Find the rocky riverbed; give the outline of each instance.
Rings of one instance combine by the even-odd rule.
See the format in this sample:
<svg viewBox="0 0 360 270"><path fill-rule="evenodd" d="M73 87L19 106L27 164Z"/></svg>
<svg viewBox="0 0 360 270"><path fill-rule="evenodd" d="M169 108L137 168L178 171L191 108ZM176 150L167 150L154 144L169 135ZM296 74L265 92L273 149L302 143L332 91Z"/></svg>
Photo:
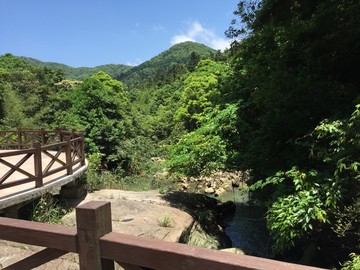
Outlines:
<svg viewBox="0 0 360 270"><path fill-rule="evenodd" d="M178 185L179 189L189 192L211 195L215 197L221 196L225 193L232 191L235 189L241 189L246 187L246 183L250 177L250 171L241 171L233 172L217 171L208 176L196 177L183 177L178 180Z"/></svg>

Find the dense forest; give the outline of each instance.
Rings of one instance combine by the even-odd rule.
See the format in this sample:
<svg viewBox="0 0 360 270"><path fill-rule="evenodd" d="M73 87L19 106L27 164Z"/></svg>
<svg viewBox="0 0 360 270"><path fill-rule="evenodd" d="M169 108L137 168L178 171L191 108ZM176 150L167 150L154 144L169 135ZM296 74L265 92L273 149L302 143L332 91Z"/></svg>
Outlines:
<svg viewBox="0 0 360 270"><path fill-rule="evenodd" d="M65 128L85 131L87 152L92 173L99 185L112 175L115 182L130 176L143 176L151 167L151 157L160 157L166 160L163 165L174 175L201 176L220 170L229 171L248 170L252 172L248 184L252 200L266 208L265 220L272 239L272 247L277 257L296 260L312 246L318 259L314 265L347 269L360 269L360 103L360 80L358 64L360 60L360 1L352 0L246 0L234 7L236 17L229 25L226 34L233 41L230 49L223 52L213 50L201 44L190 42L178 44L139 66L111 65L89 68L74 68L54 63L45 63L34 59L6 54L0 57L0 129L30 128Z"/></svg>

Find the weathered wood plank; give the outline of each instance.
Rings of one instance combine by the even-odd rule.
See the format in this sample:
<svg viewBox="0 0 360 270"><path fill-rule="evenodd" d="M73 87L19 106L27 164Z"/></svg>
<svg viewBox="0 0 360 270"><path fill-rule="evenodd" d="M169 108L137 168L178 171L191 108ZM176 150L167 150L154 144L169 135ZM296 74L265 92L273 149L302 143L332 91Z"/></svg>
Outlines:
<svg viewBox="0 0 360 270"><path fill-rule="evenodd" d="M19 185L31 182L35 182L37 178L37 177L34 176L30 178L26 178L10 182L9 183L5 183L1 182L0 185L0 190L3 189Z"/></svg>
<svg viewBox="0 0 360 270"><path fill-rule="evenodd" d="M319 268L310 267L256 257L243 255L238 255L220 251L174 243L154 239L150 239L112 232L104 236L100 239L100 243L102 255L105 258L114 260L120 263L124 263L132 265L137 265L161 270L170 269L189 269L206 270L210 269L215 270L308 270L321 269Z"/></svg>
<svg viewBox="0 0 360 270"><path fill-rule="evenodd" d="M76 235L76 228L74 228L53 224L48 224L36 222L6 218L4 217L0 217L0 239L21 243L40 246L57 249L70 252L77 252Z"/></svg>
<svg viewBox="0 0 360 270"><path fill-rule="evenodd" d="M22 150L14 150L6 152L2 152L0 155L1 158L4 157L14 156L19 155L28 154L32 154L34 153L34 149L24 149Z"/></svg>
<svg viewBox="0 0 360 270"><path fill-rule="evenodd" d="M149 268L147 268L141 267L136 265L132 265L124 263L116 262L118 264L125 270L153 270Z"/></svg>
<svg viewBox="0 0 360 270"><path fill-rule="evenodd" d="M14 165L0 158L0 162L10 168L10 170L2 177L1 178L1 183L4 181L16 171L17 171L22 174L29 177L33 177L33 175L22 169L21 170L21 166L32 156L32 154L28 154L22 158L18 163Z"/></svg>
<svg viewBox="0 0 360 270"><path fill-rule="evenodd" d="M41 145L39 142L35 142L34 141L33 146L35 150L34 157L34 170L36 177L36 181L35 186L38 188L42 186L43 186L43 182L42 163L42 158Z"/></svg>
<svg viewBox="0 0 360 270"><path fill-rule="evenodd" d="M63 255L64 255L69 252L60 250L47 248L45 249L40 251L11 265L7 267L3 268L3 270L29 270L39 266L46 263L50 261L58 258Z"/></svg>

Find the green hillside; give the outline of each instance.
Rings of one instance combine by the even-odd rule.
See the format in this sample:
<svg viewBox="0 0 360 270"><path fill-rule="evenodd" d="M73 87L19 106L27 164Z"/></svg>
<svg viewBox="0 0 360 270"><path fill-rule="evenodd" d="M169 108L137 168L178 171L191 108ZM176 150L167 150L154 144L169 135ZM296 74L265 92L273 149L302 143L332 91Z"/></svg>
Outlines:
<svg viewBox="0 0 360 270"><path fill-rule="evenodd" d="M192 57L196 57L198 60L215 56L217 51L205 45L194 42L189 41L177 44L149 60L129 70L125 73L118 76L117 79L124 82L127 86L136 87L147 81L156 79L163 80L165 76L172 72L177 73L187 67Z"/></svg>
<svg viewBox="0 0 360 270"><path fill-rule="evenodd" d="M104 65L93 67L80 67L76 68L59 63L49 62L43 62L39 60L33 58L25 57L21 57L28 63L40 67L45 67L51 69L59 69L63 71L66 79L75 80L82 80L86 78L91 76L99 71L103 71L110 75L113 78L117 77L132 68L131 66L119 64L112 64Z"/></svg>
<svg viewBox="0 0 360 270"><path fill-rule="evenodd" d="M40 67L45 67L51 69L59 69L63 71L66 79L75 80L82 80L91 76L99 71L104 71L112 77L121 81L128 87L137 87L150 80L161 77L161 79L172 70L178 73L179 70L183 69L191 62L191 58L202 59L217 55L217 51L202 44L188 41L175 45L146 62L134 67L121 64L111 64L92 67L80 67L76 68L59 63L49 62L44 62L33 58L25 57L21 57L29 64Z"/></svg>

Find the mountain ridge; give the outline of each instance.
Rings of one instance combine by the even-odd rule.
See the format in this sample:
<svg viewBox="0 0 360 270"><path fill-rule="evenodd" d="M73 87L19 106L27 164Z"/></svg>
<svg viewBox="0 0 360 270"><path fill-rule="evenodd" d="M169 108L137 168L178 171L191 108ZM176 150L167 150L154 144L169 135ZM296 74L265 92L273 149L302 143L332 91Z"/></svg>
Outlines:
<svg viewBox="0 0 360 270"><path fill-rule="evenodd" d="M175 45L146 61L136 66L131 66L123 64L109 64L92 67L72 67L65 64L54 62L45 62L31 57L19 56L29 64L41 67L46 67L50 69L59 69L63 71L66 79L75 80L82 80L92 75L101 70L107 73L112 77L121 81L128 82L135 80L142 82L148 80L153 76L174 66L174 65L179 67L187 65L191 57L191 54L195 54L200 58L207 58L215 55L217 51L201 43L186 41Z"/></svg>

